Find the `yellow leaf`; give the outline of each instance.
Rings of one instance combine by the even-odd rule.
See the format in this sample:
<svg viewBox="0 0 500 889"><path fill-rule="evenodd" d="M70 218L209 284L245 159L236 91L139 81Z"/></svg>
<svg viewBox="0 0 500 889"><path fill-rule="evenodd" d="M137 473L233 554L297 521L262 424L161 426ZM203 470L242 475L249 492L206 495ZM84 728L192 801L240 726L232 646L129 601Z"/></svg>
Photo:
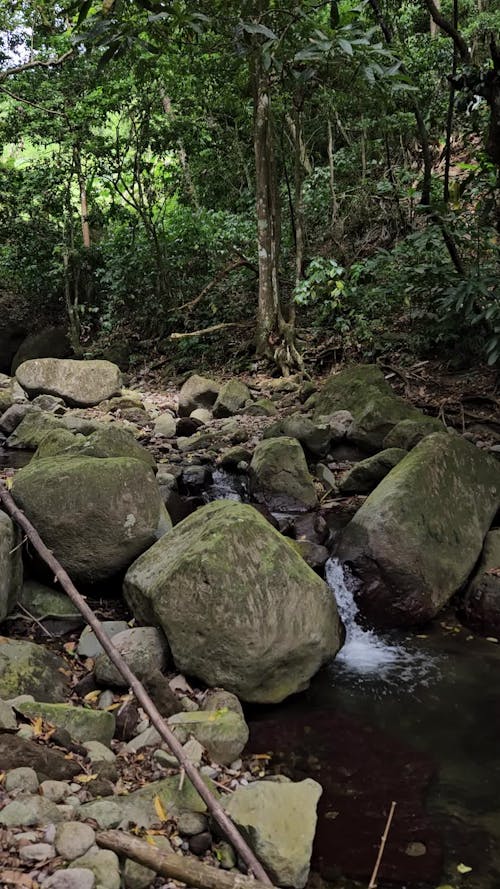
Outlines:
<svg viewBox="0 0 500 889"><path fill-rule="evenodd" d="M73 780L79 783L84 784L88 783L96 779L97 778L97 774L91 774L89 775L85 774L81 774L76 776Z"/></svg>
<svg viewBox="0 0 500 889"><path fill-rule="evenodd" d="M161 821L167 821L168 817L160 798L157 794L154 798L154 805L155 811Z"/></svg>
<svg viewBox="0 0 500 889"><path fill-rule="evenodd" d="M105 708L105 711L111 711L116 709L122 706L121 701L119 701L110 705Z"/></svg>
<svg viewBox="0 0 500 889"><path fill-rule="evenodd" d="M97 689L87 693L84 697L84 701L89 702L94 702L98 699L101 694L101 690Z"/></svg>
<svg viewBox="0 0 500 889"><path fill-rule="evenodd" d="M12 487L13 483L13 477L7 477L5 480L5 484L8 490L10 491Z"/></svg>
<svg viewBox="0 0 500 889"><path fill-rule="evenodd" d="M43 731L43 721L42 717L37 717L33 719L32 718L31 722L33 729L33 733L35 737L41 735Z"/></svg>
<svg viewBox="0 0 500 889"><path fill-rule="evenodd" d="M457 867L457 871L461 874L466 874L471 872L473 868L462 863L460 863Z"/></svg>

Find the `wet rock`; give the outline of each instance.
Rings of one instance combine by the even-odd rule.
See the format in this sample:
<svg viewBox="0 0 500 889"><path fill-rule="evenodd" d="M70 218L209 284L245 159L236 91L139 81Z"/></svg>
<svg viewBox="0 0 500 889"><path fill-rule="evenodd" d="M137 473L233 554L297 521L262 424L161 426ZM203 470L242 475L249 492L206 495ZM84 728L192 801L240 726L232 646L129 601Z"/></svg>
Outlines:
<svg viewBox="0 0 500 889"><path fill-rule="evenodd" d="M94 889L96 884L94 874L91 870L84 868L75 868L71 868L58 870L41 883L42 889Z"/></svg>
<svg viewBox="0 0 500 889"><path fill-rule="evenodd" d="M211 409L215 402L219 393L220 388L218 384L214 381L195 374L190 377L182 386L179 395L179 403L178 412L180 417L188 417L195 409L200 408Z"/></svg>
<svg viewBox="0 0 500 889"><path fill-rule="evenodd" d="M156 417L154 428L154 435L159 435L168 438L174 437L176 433L176 419L170 412L165 412Z"/></svg>
<svg viewBox="0 0 500 889"><path fill-rule="evenodd" d="M21 590L23 570L22 561L21 536L11 520L4 512L0 511L0 622L4 619L11 610L18 598Z"/></svg>
<svg viewBox="0 0 500 889"><path fill-rule="evenodd" d="M326 660L334 656L340 646L340 625L334 601L327 587L304 562L289 543L252 507L230 501L217 501L200 509L165 536L130 568L125 578L124 593L129 605L140 621L160 624L168 638L175 664L180 671L200 678L210 686L223 686L246 700L269 702L282 700L288 695L307 687L310 678Z"/></svg>
<svg viewBox="0 0 500 889"><path fill-rule="evenodd" d="M67 677L62 671L67 668L63 658L47 649L43 645L4 637L0 635L0 697L5 700L20 694L30 694L42 701L59 701L66 698L68 691Z"/></svg>
<svg viewBox="0 0 500 889"><path fill-rule="evenodd" d="M206 466L192 465L184 468L181 479L181 491L190 494L198 494L203 490L210 480L211 476L210 470Z"/></svg>
<svg viewBox="0 0 500 889"><path fill-rule="evenodd" d="M70 780L82 770L77 761L66 759L63 753L21 737L17 735L6 734L0 733L0 761L4 770L14 769L20 766L29 767L35 771L39 780L53 779L62 780Z"/></svg>
<svg viewBox="0 0 500 889"><path fill-rule="evenodd" d="M223 765L229 765L239 757L248 740L249 732L244 718L234 711L222 709L215 711L201 711L189 713L179 713L169 718L168 723L181 743L185 743L191 735L203 746L212 760Z"/></svg>
<svg viewBox="0 0 500 889"><path fill-rule="evenodd" d="M38 794L34 795L27 794L7 804L0 812L0 825L7 827L44 825L50 823L56 823L65 820L65 815L60 810L57 805L45 799Z"/></svg>
<svg viewBox="0 0 500 889"><path fill-rule="evenodd" d="M481 552L483 540L500 503L500 469L494 460L460 437L437 433L423 439L385 478L363 504L341 535L335 553L352 572L356 598L360 608L371 620L382 626L401 626L421 623L432 618L465 582Z"/></svg>
<svg viewBox="0 0 500 889"><path fill-rule="evenodd" d="M37 793L39 785L37 774L31 767L22 766L11 769L5 773L4 787L8 794L14 791L31 794Z"/></svg>
<svg viewBox="0 0 500 889"><path fill-rule="evenodd" d="M279 783L267 781L259 781L246 787L239 787L225 804L226 811L247 840L275 885L292 887L302 889L307 881L317 820L316 807L322 792L321 786L311 778L297 783Z"/></svg>
<svg viewBox="0 0 500 889"><path fill-rule="evenodd" d="M244 383L237 379L233 379L222 385L213 407L213 417L218 418L229 417L237 413L239 409L243 408L246 403L252 399L248 388Z"/></svg>
<svg viewBox="0 0 500 889"><path fill-rule="evenodd" d="M487 534L484 542L484 546L480 561L476 571L465 594L461 614L464 621L473 631L485 636L500 637L500 529L494 529Z"/></svg>
<svg viewBox="0 0 500 889"><path fill-rule="evenodd" d="M16 706L19 712L31 719L40 717L51 725L64 729L69 732L71 738L79 742L97 740L109 745L114 734L115 720L113 713L83 707L79 707L68 704L57 704L34 702L27 702Z"/></svg>
<svg viewBox="0 0 500 889"><path fill-rule="evenodd" d="M399 448L388 448L357 463L340 482L339 487L342 493L355 494L370 493L377 485L407 454L406 450Z"/></svg>
<svg viewBox="0 0 500 889"><path fill-rule="evenodd" d="M255 448L250 466L250 481L252 494L269 505L271 509L302 509L317 505L317 497L313 482L308 470L303 450L298 441L292 438L281 437L261 441Z"/></svg>
<svg viewBox="0 0 500 889"><path fill-rule="evenodd" d="M314 570L320 572L328 559L330 554L328 549L324 546L315 543L309 540L297 540L293 542L297 550L308 565Z"/></svg>
<svg viewBox="0 0 500 889"><path fill-rule="evenodd" d="M149 547L171 525L154 477L148 466L141 461L127 457L98 459L76 456L72 457L56 457L40 460L25 467L17 473L13 486L13 492L17 503L34 525L44 529L44 540L75 582L95 582L108 579L129 565L135 557Z"/></svg>
<svg viewBox="0 0 500 889"><path fill-rule="evenodd" d="M107 361L77 361L69 359L43 358L26 361L16 369L16 379L31 397L41 394L49 394L61 397L68 404L74 406L93 406L118 394L121 386L121 372L117 366Z"/></svg>
<svg viewBox="0 0 500 889"><path fill-rule="evenodd" d="M112 637L114 644L132 671L141 679L155 670L161 671L166 668L169 656L168 644L162 632L154 627L135 627L131 629L129 628ZM97 658L95 664L95 674L98 681L102 684L120 688L128 688L129 683L124 679L105 653L101 653Z"/></svg>

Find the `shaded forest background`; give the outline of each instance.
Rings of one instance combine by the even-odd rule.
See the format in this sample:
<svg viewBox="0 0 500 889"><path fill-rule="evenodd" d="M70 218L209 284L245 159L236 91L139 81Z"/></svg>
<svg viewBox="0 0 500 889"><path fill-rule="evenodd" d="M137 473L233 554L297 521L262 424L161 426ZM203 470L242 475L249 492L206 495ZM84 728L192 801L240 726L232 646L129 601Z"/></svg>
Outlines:
<svg viewBox="0 0 500 889"><path fill-rule="evenodd" d="M180 370L213 363L245 370L258 354L286 373L316 355L370 359L398 352L402 361L437 355L456 365L500 359L500 10L495 0L374 0L370 2L154 2L122 0L64 5L25 1L4 4L0 19L0 321L34 332L52 323L67 326L76 354L108 356L126 368L164 359Z"/></svg>

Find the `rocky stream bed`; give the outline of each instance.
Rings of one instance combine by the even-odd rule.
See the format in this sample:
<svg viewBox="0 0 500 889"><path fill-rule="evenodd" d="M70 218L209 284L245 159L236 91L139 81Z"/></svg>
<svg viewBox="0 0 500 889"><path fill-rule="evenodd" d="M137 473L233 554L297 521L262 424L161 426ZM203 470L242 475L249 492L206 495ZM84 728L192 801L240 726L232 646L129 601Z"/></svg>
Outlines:
<svg viewBox="0 0 500 889"><path fill-rule="evenodd" d="M20 365L14 378L0 377L0 470L13 496L82 591L215 793L219 795L277 885L354 887L368 884L391 802L398 804L378 878L379 887L496 889L500 883L498 773L500 590L500 469L495 435L458 433L396 396L378 366L349 367L318 385L293 378L215 381L192 374L182 386L123 388L119 369L108 363L35 358ZM169 882L95 845L96 830L117 827L148 837L150 842L231 871L239 865L233 850L217 832L202 803L106 656L5 513L0 516L0 884L53 889L166 886Z"/></svg>

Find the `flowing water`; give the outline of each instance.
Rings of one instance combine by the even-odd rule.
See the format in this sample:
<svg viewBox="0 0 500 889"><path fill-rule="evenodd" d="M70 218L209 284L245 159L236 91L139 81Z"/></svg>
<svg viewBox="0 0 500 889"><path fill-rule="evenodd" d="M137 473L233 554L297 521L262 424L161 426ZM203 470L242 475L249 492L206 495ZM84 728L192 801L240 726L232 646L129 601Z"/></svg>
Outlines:
<svg viewBox="0 0 500 889"><path fill-rule="evenodd" d="M335 661L317 676L306 694L254 718L251 739L254 749L272 751L274 764L295 778L316 776L325 790L320 805L313 866L336 887L367 886L391 801L397 804L378 882L379 888L398 885L407 889L444 886L458 889L500 889L500 645L472 637L451 618L437 623L420 634L393 632L381 634L363 626L340 564L330 559L325 572L346 628L346 641ZM463 874L457 869L463 865L470 870Z"/></svg>

